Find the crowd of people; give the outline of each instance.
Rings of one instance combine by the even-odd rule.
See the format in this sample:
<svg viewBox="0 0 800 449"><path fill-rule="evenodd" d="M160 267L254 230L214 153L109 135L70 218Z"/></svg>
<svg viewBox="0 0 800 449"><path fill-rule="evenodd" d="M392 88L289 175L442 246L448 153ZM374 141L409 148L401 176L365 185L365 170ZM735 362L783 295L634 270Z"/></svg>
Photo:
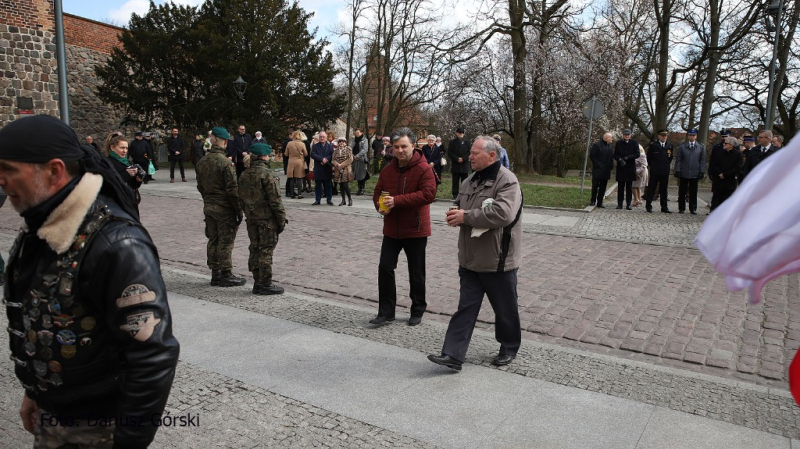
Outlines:
<svg viewBox="0 0 800 449"><path fill-rule="evenodd" d="M758 146L752 134L745 132L740 140L732 136L729 129L723 129L719 132L721 139L708 153L703 143L697 141L697 129L689 129L686 133L686 140L676 147L668 139L670 132L666 129L659 130L655 141L651 142L646 149L635 140L630 129L622 129L621 137L614 145L612 133L605 133L602 139L591 146L589 157L592 163L592 184L590 205L602 208L612 170L616 161L617 208L629 210L644 203L646 212L653 213L652 203L658 198L662 213L672 213L668 206L668 188L671 174L678 180L678 213L685 213L687 206L690 214L697 214L697 200L698 184L707 174L712 184L712 198L709 213L729 198L744 179L759 163L780 149L783 142L781 136L775 136L769 129L758 133Z"/></svg>

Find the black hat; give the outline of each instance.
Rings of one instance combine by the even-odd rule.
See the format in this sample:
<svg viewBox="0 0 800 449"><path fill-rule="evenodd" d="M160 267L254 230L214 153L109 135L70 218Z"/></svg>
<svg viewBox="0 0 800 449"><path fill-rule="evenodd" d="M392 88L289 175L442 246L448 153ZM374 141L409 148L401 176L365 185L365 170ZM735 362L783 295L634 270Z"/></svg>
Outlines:
<svg viewBox="0 0 800 449"><path fill-rule="evenodd" d="M730 129L724 128L720 130L720 134L722 137L726 137L730 135Z"/></svg>
<svg viewBox="0 0 800 449"><path fill-rule="evenodd" d="M632 133L632 131L631 130L626 128L627 129L623 129L622 132L623 135L631 135Z"/></svg>
<svg viewBox="0 0 800 449"><path fill-rule="evenodd" d="M135 135L137 137L139 137L143 136L143 132L139 131L140 132L136 132Z"/></svg>
<svg viewBox="0 0 800 449"><path fill-rule="evenodd" d="M667 135L669 134L669 130L665 128L666 129L661 129L656 132L660 135Z"/></svg>
<svg viewBox="0 0 800 449"><path fill-rule="evenodd" d="M465 131L463 127L459 127L456 129L456 133L461 133L461 134L465 133Z"/></svg>

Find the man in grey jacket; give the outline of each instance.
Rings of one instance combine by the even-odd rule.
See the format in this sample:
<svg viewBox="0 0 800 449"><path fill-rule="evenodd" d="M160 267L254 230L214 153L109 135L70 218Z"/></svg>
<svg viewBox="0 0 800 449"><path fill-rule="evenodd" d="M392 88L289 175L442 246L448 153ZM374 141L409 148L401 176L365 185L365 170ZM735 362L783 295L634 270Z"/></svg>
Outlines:
<svg viewBox="0 0 800 449"><path fill-rule="evenodd" d="M521 188L515 175L503 166L497 158L500 150L499 144L488 136L478 136L474 142L469 153L469 160L474 173L462 183L456 202L460 208L446 212L446 221L452 227L460 226L458 245L459 273L461 287L458 310L452 317L447 330L441 355L428 355L430 361L457 371L461 370L484 295L488 297L495 314L495 336L500 345L500 351L491 362L497 366L507 365L513 361L521 343L521 331L517 300L517 271L520 264L522 196Z"/></svg>
<svg viewBox="0 0 800 449"><path fill-rule="evenodd" d="M679 213L685 213L687 189L689 196L689 209L691 214L696 215L697 205L697 195L698 181L703 178L706 170L706 151L702 143L696 142L697 138L697 129L689 129L687 132L687 140L679 146L676 152L675 159L675 177L679 179L678 201L679 209Z"/></svg>

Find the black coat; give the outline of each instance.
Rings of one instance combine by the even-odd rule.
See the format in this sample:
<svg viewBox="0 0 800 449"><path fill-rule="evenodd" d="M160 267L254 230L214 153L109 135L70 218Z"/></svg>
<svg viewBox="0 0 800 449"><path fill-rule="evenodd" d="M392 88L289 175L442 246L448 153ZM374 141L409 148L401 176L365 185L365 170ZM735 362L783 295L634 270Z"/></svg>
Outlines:
<svg viewBox="0 0 800 449"><path fill-rule="evenodd" d="M466 140L455 138L450 141L448 148L448 155L451 160L451 173L469 173L470 165L469 159L470 145ZM457 162L460 157L464 161L461 163Z"/></svg>
<svg viewBox="0 0 800 449"><path fill-rule="evenodd" d="M197 140L193 141L192 145L193 157L193 162L196 163L205 155L205 151L204 146L205 142L201 139L202 140Z"/></svg>
<svg viewBox="0 0 800 449"><path fill-rule="evenodd" d="M631 139L628 142L620 140L615 144L614 158L617 162L617 167L616 178L617 182L634 182L637 178L635 160L639 157L640 153L638 141Z"/></svg>
<svg viewBox="0 0 800 449"><path fill-rule="evenodd" d="M238 167L243 168L243 161L244 153L249 152L249 149L253 142L252 136L248 133L242 134L236 133L228 144L227 150L227 154Z"/></svg>
<svg viewBox="0 0 800 449"><path fill-rule="evenodd" d="M185 142L181 136L174 137L170 136L167 140L168 160L185 160Z"/></svg>
<svg viewBox="0 0 800 449"><path fill-rule="evenodd" d="M737 186L737 177L740 173L743 165L743 158L741 153L735 149L728 151L724 151L720 154L716 154L708 169L708 173L714 188L721 188L729 190L734 190ZM719 178L719 174L723 174L724 179Z"/></svg>
<svg viewBox="0 0 800 449"><path fill-rule="evenodd" d="M592 178L604 180L609 180L611 177L611 172L613 168L614 154L611 144L602 140L595 143L591 148L589 157L592 163Z"/></svg>
<svg viewBox="0 0 800 449"><path fill-rule="evenodd" d="M670 142L665 142L663 148L660 141L657 140L649 144L647 151L647 159L651 177L652 176L670 176L670 167L673 156L674 147Z"/></svg>
<svg viewBox="0 0 800 449"><path fill-rule="evenodd" d="M743 178L748 174L762 161L777 151L774 147L770 146L765 153L762 150L762 146L759 145L754 147L745 153L745 160L743 168Z"/></svg>
<svg viewBox="0 0 800 449"><path fill-rule="evenodd" d="M150 143L142 138L141 140L135 139L129 143L129 153L134 164L138 164L147 170L150 161L153 160L153 149Z"/></svg>

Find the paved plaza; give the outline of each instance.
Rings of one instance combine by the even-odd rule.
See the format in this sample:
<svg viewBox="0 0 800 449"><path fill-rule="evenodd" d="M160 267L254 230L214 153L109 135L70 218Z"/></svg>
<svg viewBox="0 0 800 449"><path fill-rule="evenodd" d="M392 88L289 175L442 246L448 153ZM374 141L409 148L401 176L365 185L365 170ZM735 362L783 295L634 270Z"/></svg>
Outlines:
<svg viewBox="0 0 800 449"><path fill-rule="evenodd" d="M458 303L456 230L444 224L445 201L432 205L433 234L428 243L426 272L428 311L421 326L410 328L402 322L374 330L366 323L377 311L377 268L382 222L367 196L354 198L354 207L311 206L312 198L285 201L289 222L275 253L274 278L288 293L274 297L254 297L247 287L223 289L208 286L201 201L191 172L188 183L169 184L161 179L143 187L142 219L158 248L183 353L168 410L174 415L197 413L203 417L199 428L164 428L158 435L154 447L272 447L276 446L391 447L598 447L663 448L685 447L800 448L800 412L787 391L786 370L800 343L800 277L787 275L768 284L761 304L748 306L745 293L728 293L721 277L691 244L706 215L645 213L642 206L632 211L617 210L567 211L527 208L523 216L524 238L518 290L524 340L514 364L497 370L488 363L497 350L491 309L485 301L463 373L453 375L425 360L425 354L439 352L446 324ZM0 337L0 400L0 447L29 447L31 438L22 430L17 413L21 392L7 360L7 333ZM9 207L0 212L0 249L6 254L21 220ZM241 228L233 255L235 273L247 276L247 235ZM407 278L402 255L398 271L399 317L408 316Z"/></svg>

